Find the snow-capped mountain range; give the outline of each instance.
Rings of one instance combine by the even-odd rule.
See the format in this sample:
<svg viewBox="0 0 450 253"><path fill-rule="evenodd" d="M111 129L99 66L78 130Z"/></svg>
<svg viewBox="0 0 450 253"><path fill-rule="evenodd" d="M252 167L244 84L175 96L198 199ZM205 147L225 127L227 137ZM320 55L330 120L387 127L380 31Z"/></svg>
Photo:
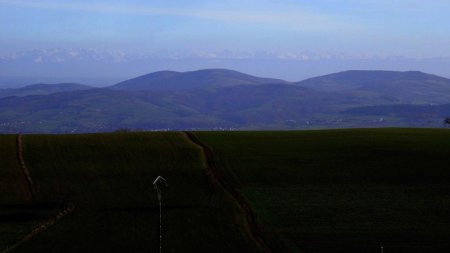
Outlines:
<svg viewBox="0 0 450 253"><path fill-rule="evenodd" d="M3 61L13 62L16 61L26 61L35 63L39 64L44 63L60 63L72 61L89 61L112 62L120 63L121 62L125 62L129 60L127 55L123 52L117 51L110 51L94 49L65 49L55 48L53 49L39 49L27 51L17 52L12 53L3 55L0 56L0 60Z"/></svg>
<svg viewBox="0 0 450 253"><path fill-rule="evenodd" d="M54 48L52 49L40 49L4 54L0 54L0 87L14 87L27 85L31 83L59 83L63 82L84 83L96 86L103 86L145 73L162 70L188 71L209 68L228 68L260 76L269 76L293 81L300 80L315 76L352 69L369 70L395 70L400 71L417 70L443 76L450 77L450 58L419 59L396 56L370 55L351 55L343 53L332 53L301 50L296 52L266 51L244 51L222 50L213 51L203 50L162 50L145 53L133 53L121 51L85 48Z"/></svg>
<svg viewBox="0 0 450 253"><path fill-rule="evenodd" d="M335 60L392 59L402 59L405 57L395 56L389 56L367 55L363 54L359 55L351 55L343 53L323 53L310 51L290 52L264 51L235 51L229 50L211 51L189 50L162 50L153 52L136 54L119 51L87 48L71 48L67 49L59 48L53 48L49 49L37 49L0 55L0 61L27 61L37 63L59 63L73 61L90 61L122 63L135 60L150 59L262 59L285 60L297 60L301 61L318 60Z"/></svg>

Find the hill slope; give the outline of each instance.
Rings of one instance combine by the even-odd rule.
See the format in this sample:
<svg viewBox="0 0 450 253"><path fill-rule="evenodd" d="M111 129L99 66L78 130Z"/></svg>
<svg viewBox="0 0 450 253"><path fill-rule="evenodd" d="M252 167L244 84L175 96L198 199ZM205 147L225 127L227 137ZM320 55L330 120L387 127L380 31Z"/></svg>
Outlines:
<svg viewBox="0 0 450 253"><path fill-rule="evenodd" d="M46 95L54 93L75 91L92 89L92 87L86 85L71 83L62 83L58 84L36 84L30 85L20 88L12 89L14 88L8 89L0 89L0 97L17 96L40 95Z"/></svg>
<svg viewBox="0 0 450 253"><path fill-rule="evenodd" d="M17 98L8 98L0 99L0 118L4 124L0 126L3 131L42 132L86 132L113 131L118 128L147 129L161 129L165 128L178 129L229 127L244 126L250 124L264 124L274 122L283 124L287 120L310 116L315 112L326 110L328 103L321 104L319 100L335 101L307 89L289 85L275 85L266 85L252 86L246 85L225 87L209 90L194 90L175 93L148 91L124 91L105 89L97 89L66 93L59 93L46 96L32 96Z"/></svg>
<svg viewBox="0 0 450 253"><path fill-rule="evenodd" d="M395 71L361 71L348 71L312 78L296 83L298 85L320 91L345 93L348 94L352 93L357 95L364 96L376 95L391 98L394 103L420 103L424 104L434 103L432 104L447 103L450 101L450 79L437 76L416 71L401 72Z"/></svg>
<svg viewBox="0 0 450 253"><path fill-rule="evenodd" d="M342 114L351 116L356 117L389 117L393 118L394 117L401 120L405 122L410 122L410 127L420 123L425 124L435 124L438 126L443 126L443 120L450 116L450 104L434 105L406 105L389 105L373 106L357 107L346 110Z"/></svg>
<svg viewBox="0 0 450 253"><path fill-rule="evenodd" d="M286 81L275 79L257 77L230 70L222 69L206 69L196 71L184 72L164 71L152 73L124 81L111 87L112 89L129 90L147 90L170 91L174 91L196 89L202 88L204 89L240 85L254 85L270 83L286 83Z"/></svg>
<svg viewBox="0 0 450 253"><path fill-rule="evenodd" d="M0 98L0 132L9 133L25 132L44 133L103 132L123 128L149 130L154 129L174 129L178 130L195 129L288 129L403 126L428 127L440 127L445 112L424 114L416 110L410 110L408 118L384 110L384 114L362 113L352 113L351 109L373 106L449 104L450 98L450 80L419 72L367 71L349 71L306 80L298 83L289 83L279 80L255 77L230 70L210 69L183 73L168 71L154 73L133 79L109 88L81 90L53 93L48 95ZM414 107L403 107L404 112L409 109Z"/></svg>

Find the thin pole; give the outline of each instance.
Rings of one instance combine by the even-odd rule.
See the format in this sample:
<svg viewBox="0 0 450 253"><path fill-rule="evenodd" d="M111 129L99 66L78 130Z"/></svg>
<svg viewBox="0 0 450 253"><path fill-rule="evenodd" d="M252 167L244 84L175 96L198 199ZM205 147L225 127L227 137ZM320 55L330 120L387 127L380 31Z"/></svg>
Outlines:
<svg viewBox="0 0 450 253"><path fill-rule="evenodd" d="M161 194L158 194L159 202L159 253L163 252L162 251L162 207Z"/></svg>
<svg viewBox="0 0 450 253"><path fill-rule="evenodd" d="M384 251L384 249L382 245L381 247L381 253L385 252Z"/></svg>
<svg viewBox="0 0 450 253"><path fill-rule="evenodd" d="M164 183L166 187L168 186L167 182L163 177L159 176L153 181L154 188L157 192L158 196L159 208L159 253L163 252L162 251L162 192L158 185L158 183Z"/></svg>

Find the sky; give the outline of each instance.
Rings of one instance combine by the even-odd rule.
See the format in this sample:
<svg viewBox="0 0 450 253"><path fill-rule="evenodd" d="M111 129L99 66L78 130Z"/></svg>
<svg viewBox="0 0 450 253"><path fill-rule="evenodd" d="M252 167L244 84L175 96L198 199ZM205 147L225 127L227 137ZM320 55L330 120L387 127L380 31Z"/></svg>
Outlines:
<svg viewBox="0 0 450 253"><path fill-rule="evenodd" d="M195 0L0 0L0 87L42 82L88 82L93 85L101 83L103 85L159 70L185 71L206 68L227 68L255 75L280 78L295 81L315 76L351 69L417 70L450 77L450 1L446 0L229 0L214 1ZM246 56L254 54L259 57L250 59ZM318 55L321 60L312 60Z"/></svg>
<svg viewBox="0 0 450 253"><path fill-rule="evenodd" d="M211 50L295 52L304 51L339 53L354 55L391 55L417 58L450 57L450 0L317 0L313 1L293 0L230 0L216 1L194 0L135 0L131 1L103 0L72 0L68 1L44 0L0 0L0 54L40 48L96 48L136 53L145 53L163 50Z"/></svg>

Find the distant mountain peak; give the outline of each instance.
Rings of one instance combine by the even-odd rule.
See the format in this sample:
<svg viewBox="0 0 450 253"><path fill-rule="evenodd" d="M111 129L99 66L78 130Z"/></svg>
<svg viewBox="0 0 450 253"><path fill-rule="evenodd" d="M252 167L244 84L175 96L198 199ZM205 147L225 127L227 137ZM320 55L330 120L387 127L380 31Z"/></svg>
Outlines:
<svg viewBox="0 0 450 253"><path fill-rule="evenodd" d="M256 129L287 129L325 127L412 126L440 127L444 117L450 115L448 106L430 106L430 104L447 104L450 99L450 80L417 71L374 71L352 70L314 78L298 83L291 83L276 79L256 77L228 69L205 69L188 72L160 71L137 77L108 88L94 89L83 91L66 91L72 86L80 88L78 84L64 84L54 85L40 84L28 86L18 89L0 90L0 132L83 132L112 131L119 128L184 130L189 129L223 129L227 128ZM1 97L2 93L12 91L16 93Z"/></svg>
<svg viewBox="0 0 450 253"><path fill-rule="evenodd" d="M379 80L388 80L405 79L430 78L443 79L450 80L448 79L419 71L401 71L379 70L347 70L322 76L310 78L303 81L299 82L299 84L304 84L322 82L326 81L343 82L359 82L363 81L365 82L370 81L374 79Z"/></svg>
<svg viewBox="0 0 450 253"><path fill-rule="evenodd" d="M362 94L380 97L391 98L395 98L398 102L426 104L427 103L443 103L448 102L446 94L450 94L450 79L418 71L399 71L369 70L350 70L308 79L295 84L304 87L314 89L318 91L329 92L343 92L357 94Z"/></svg>
<svg viewBox="0 0 450 253"><path fill-rule="evenodd" d="M286 81L277 79L268 78L264 78L253 76L232 70L226 69L201 69L203 70L190 71L186 72L162 71L154 72L121 82L111 87L112 89L127 90L149 90L172 91L185 90L203 88L214 88L241 85L256 85L272 83L287 83Z"/></svg>

